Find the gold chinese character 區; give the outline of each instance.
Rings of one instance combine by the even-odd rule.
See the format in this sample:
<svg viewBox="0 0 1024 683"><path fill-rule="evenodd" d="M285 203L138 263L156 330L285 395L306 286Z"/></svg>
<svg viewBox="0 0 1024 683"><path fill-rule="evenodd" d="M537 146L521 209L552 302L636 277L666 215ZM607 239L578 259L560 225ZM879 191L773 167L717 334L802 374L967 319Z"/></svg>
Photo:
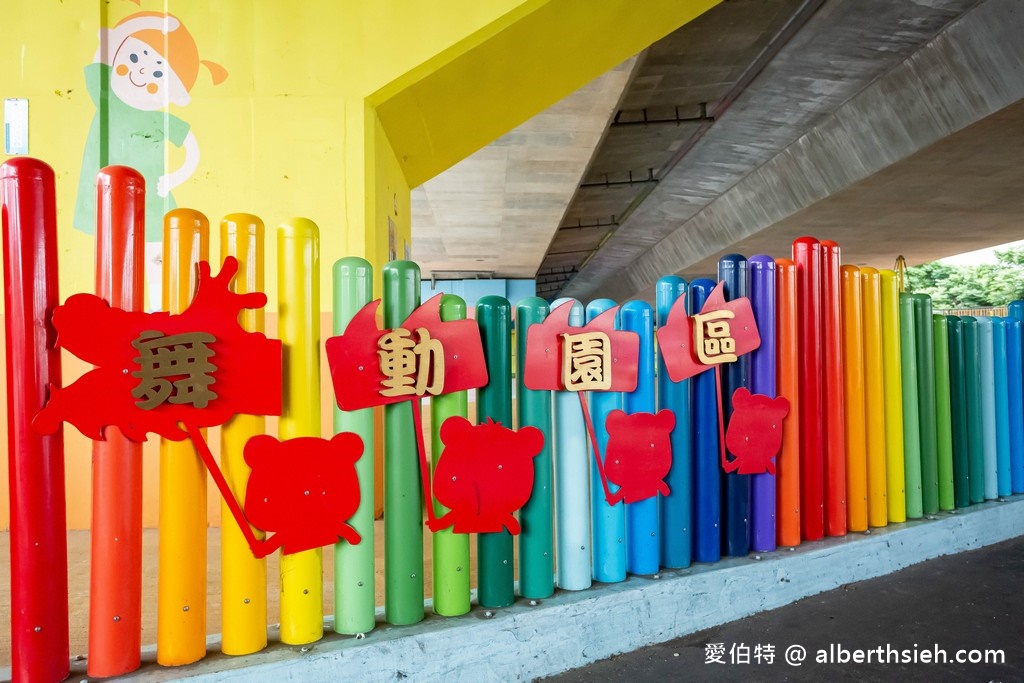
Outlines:
<svg viewBox="0 0 1024 683"><path fill-rule="evenodd" d="M143 332L131 344L141 354L133 359L140 369L131 373L140 383L131 391L138 407L145 410L151 410L165 403L178 404L188 404L201 409L207 407L208 403L218 397L210 388L215 381L211 373L217 369L209 360L215 353L208 345L216 340L212 335L204 332L196 332L167 335L155 330L148 330Z"/></svg>
<svg viewBox="0 0 1024 683"><path fill-rule="evenodd" d="M729 320L735 317L733 311L723 310L693 315L694 329L694 348L700 361L706 365L720 364L737 360L735 353L735 341L731 335Z"/></svg>
<svg viewBox="0 0 1024 683"><path fill-rule="evenodd" d="M419 341L414 341L412 331L402 328L397 328L381 336L378 341L378 354L380 371L385 377L380 394L386 397L436 395L440 393L444 384L444 353L440 340L431 338L428 330L424 328L416 328L415 333Z"/></svg>
<svg viewBox="0 0 1024 683"><path fill-rule="evenodd" d="M567 391L609 390L611 386L611 356L610 341L608 335L602 332L588 332L577 334L562 334L563 343L562 362L562 382Z"/></svg>

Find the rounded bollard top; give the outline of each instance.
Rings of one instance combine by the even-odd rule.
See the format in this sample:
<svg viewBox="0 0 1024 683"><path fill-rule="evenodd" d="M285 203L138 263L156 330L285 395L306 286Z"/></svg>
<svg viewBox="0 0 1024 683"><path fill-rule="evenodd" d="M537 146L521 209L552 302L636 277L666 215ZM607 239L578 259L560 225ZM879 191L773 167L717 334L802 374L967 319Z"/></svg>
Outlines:
<svg viewBox="0 0 1024 683"><path fill-rule="evenodd" d="M111 165L103 168L98 171L96 177L97 184L101 184L106 186L117 185L122 185L128 188L143 190L145 189L145 180L141 173L131 167L123 165Z"/></svg>
<svg viewBox="0 0 1024 683"><path fill-rule="evenodd" d="M222 218L221 223L222 228L227 235L241 235L258 236L262 234L264 230L264 222L258 217L250 213L238 212L234 212L226 215Z"/></svg>
<svg viewBox="0 0 1024 683"><path fill-rule="evenodd" d="M186 208L175 208L165 214L164 219L164 227L166 232L183 231L195 231L207 229L209 225L208 218L201 212L197 210Z"/></svg>
<svg viewBox="0 0 1024 683"><path fill-rule="evenodd" d="M278 239L319 239L319 230L317 224L313 221L307 218L301 217L294 217L286 220L279 224L277 230Z"/></svg>
<svg viewBox="0 0 1024 683"><path fill-rule="evenodd" d="M467 316L467 305L465 299L455 294L446 293L442 295L440 306L440 316L442 321L464 320Z"/></svg>
<svg viewBox="0 0 1024 683"><path fill-rule="evenodd" d="M819 247L820 243L817 238L810 236L802 236L795 239L792 244L794 248L800 247L805 248Z"/></svg>
<svg viewBox="0 0 1024 683"><path fill-rule="evenodd" d="M582 327L585 323L585 313L583 305L576 299L569 297L563 297L555 300L549 305L552 312L556 309L569 303L570 307L568 318L568 325L575 327Z"/></svg>
<svg viewBox="0 0 1024 683"><path fill-rule="evenodd" d="M0 177L5 178L40 179L53 178L55 174L53 168L45 162L37 158L26 156L18 156L9 159L0 165Z"/></svg>

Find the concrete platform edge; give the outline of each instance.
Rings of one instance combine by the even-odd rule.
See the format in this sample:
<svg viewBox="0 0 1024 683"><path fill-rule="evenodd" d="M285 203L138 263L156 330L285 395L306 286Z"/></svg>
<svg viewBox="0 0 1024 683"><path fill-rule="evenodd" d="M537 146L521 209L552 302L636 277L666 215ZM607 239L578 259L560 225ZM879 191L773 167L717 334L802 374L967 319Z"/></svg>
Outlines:
<svg viewBox="0 0 1024 683"><path fill-rule="evenodd" d="M124 679L139 681L183 680L206 681L388 681L405 678L412 680L526 680L574 668L617 654L671 639L777 607L850 583L884 575L932 558L983 547L1024 533L1024 494L998 502L990 502L953 513L941 513L930 519L910 522L772 552L678 570L666 570L658 577L633 577L620 584L597 585L586 592L560 592L535 607L522 600L488 618L480 607L457 618L430 617L414 626L381 626L362 639L330 633L323 641L302 648L277 644L262 652L238 658L215 654L193 665L174 669L147 666Z"/></svg>

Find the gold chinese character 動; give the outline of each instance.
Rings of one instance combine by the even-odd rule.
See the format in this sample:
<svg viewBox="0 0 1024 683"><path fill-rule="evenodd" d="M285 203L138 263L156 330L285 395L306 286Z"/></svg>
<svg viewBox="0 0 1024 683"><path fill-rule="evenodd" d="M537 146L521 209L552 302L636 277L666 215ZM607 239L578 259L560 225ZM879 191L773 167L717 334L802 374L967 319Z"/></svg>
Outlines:
<svg viewBox="0 0 1024 683"><path fill-rule="evenodd" d="M562 334L563 343L562 362L562 383L567 391L576 391L609 390L611 386L611 357L610 340L607 334L602 332L588 332L577 334Z"/></svg>
<svg viewBox="0 0 1024 683"><path fill-rule="evenodd" d="M187 404L202 409L218 396L209 388L215 381L212 374L217 368L208 360L216 353L207 345L216 341L212 334L201 332L192 332L165 336L162 331L148 330L142 332L131 344L141 354L133 359L140 369L130 374L140 381L131 393L138 407L145 410L151 410L165 403L182 405Z"/></svg>
<svg viewBox="0 0 1024 683"><path fill-rule="evenodd" d="M737 360L735 353L736 346L735 341L731 334L729 320L736 316L733 312L727 309L693 315L694 347L699 360L706 365L720 364Z"/></svg>
<svg viewBox="0 0 1024 683"><path fill-rule="evenodd" d="M443 347L439 339L431 339L428 329L418 327L414 332L418 341L413 339L413 332L403 328L397 328L382 335L378 341L378 352L380 372L385 376L380 393L384 397L436 395L442 391L444 384L444 372L445 368Z"/></svg>

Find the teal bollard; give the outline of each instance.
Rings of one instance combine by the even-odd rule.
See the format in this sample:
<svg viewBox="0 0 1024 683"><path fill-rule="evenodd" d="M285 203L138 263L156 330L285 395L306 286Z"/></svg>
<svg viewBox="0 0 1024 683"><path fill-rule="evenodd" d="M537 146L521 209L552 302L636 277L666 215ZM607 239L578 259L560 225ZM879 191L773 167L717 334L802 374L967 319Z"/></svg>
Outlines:
<svg viewBox="0 0 1024 683"><path fill-rule="evenodd" d="M543 322L549 312L548 304L541 298L532 297L521 300L516 307L516 340L518 367L516 374L518 406L518 429L529 425L538 428L544 435L544 447L534 459L534 484L530 499L520 512L521 532L519 538L519 592L524 598L539 599L550 597L554 590L554 564L553 521L551 392L547 390L531 390L525 387L523 369L525 365L527 330L530 325Z"/></svg>
<svg viewBox="0 0 1024 683"><path fill-rule="evenodd" d="M508 428L512 427L511 372L511 306L506 298L495 296L484 296L477 302L476 319L480 329L489 379L488 384L477 390L477 424L483 424L488 418ZM478 601L481 607L508 607L514 602L514 555L512 535L504 528L501 532L478 534Z"/></svg>

